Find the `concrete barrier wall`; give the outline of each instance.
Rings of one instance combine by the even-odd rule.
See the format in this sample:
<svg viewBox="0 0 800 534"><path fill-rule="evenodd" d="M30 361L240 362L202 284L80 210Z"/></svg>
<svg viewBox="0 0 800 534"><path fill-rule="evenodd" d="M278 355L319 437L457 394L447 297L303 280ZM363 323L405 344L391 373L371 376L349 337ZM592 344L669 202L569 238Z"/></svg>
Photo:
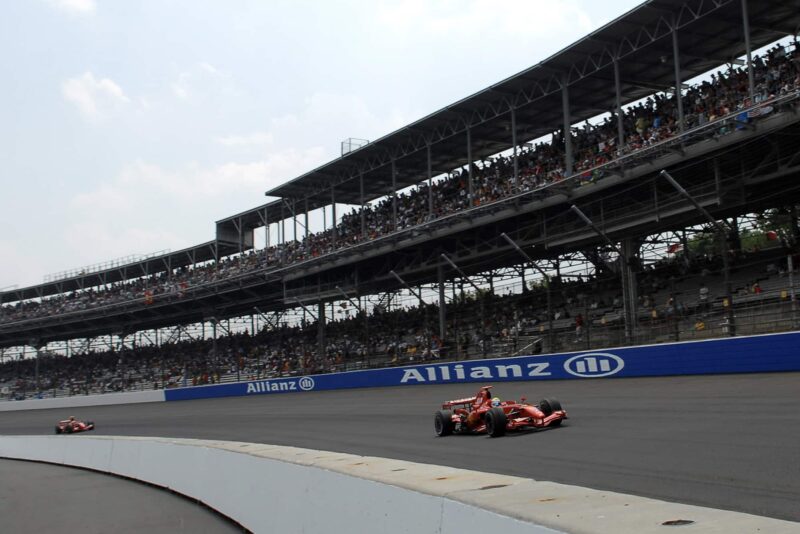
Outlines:
<svg viewBox="0 0 800 534"><path fill-rule="evenodd" d="M20 401L10 401L0 402L0 412L5 411L33 410L38 409L69 408L106 405L163 402L165 399L163 390L150 390L150 391L115 393L96 395L76 396L46 399L35 399Z"/></svg>
<svg viewBox="0 0 800 534"><path fill-rule="evenodd" d="M431 362L421 365L287 378L279 378L227 384L165 390L165 400L171 401L232 396L245 396L318 390L465 382L490 382L563 379L594 379L608 377L630 377L790 371L800 371L800 332L630 347L613 348L587 352L578 352L444 363Z"/></svg>
<svg viewBox="0 0 800 534"><path fill-rule="evenodd" d="M244 452L239 443L220 444L200 441L133 438L64 437L0 437L0 457L34 460L81 467L120 475L161 486L199 500L254 532L319 533L333 532L462 534L466 532L503 532L509 534L551 534L558 531L507 516L466 503L449 500L442 495L429 494L320 468L263 456L250 451ZM285 456L303 454L302 449L282 448ZM339 461L354 461L360 457L340 455ZM316 451L305 451L321 455L326 454Z"/></svg>
<svg viewBox="0 0 800 534"><path fill-rule="evenodd" d="M63 436L0 436L0 458L24 459L80 467L121 475L167 488L200 501L254 532L317 533L333 532L398 534L405 533L463 534L467 532L502 532L506 534L535 534L574 533L617 534L624 532L663 534L665 521L681 518L694 522L688 527L694 534L741 532L798 533L798 523L535 480L404 461L250 443L158 438Z"/></svg>

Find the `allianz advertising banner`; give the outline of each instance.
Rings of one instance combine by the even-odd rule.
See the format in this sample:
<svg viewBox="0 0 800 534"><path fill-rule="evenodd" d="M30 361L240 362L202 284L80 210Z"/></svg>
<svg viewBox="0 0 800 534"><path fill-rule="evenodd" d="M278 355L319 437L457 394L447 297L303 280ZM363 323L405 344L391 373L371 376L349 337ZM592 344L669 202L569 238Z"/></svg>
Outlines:
<svg viewBox="0 0 800 534"><path fill-rule="evenodd" d="M233 396L264 395L282 393L352 388L469 382L487 383L509 381L567 379L586 379L676 375L764 372L777 371L800 371L800 332L703 341L607 349L592 351L442 363L434 361L410 366L327 374L268 379L245 382L165 390L166 401Z"/></svg>

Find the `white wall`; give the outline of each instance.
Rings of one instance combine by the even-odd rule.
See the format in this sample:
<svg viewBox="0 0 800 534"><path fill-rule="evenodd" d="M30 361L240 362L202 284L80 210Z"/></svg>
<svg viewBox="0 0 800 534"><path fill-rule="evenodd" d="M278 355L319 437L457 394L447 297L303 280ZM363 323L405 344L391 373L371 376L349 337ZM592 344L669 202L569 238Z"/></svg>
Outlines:
<svg viewBox="0 0 800 534"><path fill-rule="evenodd" d="M35 399L20 401L0 401L0 411L13 411L43 409L77 407L158 402L165 401L163 389L136 392L113 393L98 395L80 395L67 397L44 399Z"/></svg>
<svg viewBox="0 0 800 534"><path fill-rule="evenodd" d="M689 528L693 534L719 534L725 532L799 533L799 523L529 479L404 461L260 444L204 440L76 435L72 436L0 436L0 457L41 461L76 466L117 474L165 487L199 500L255 532L302 532L306 534L336 532L381 534L414 533L454 534L496 532L507 534L537 534L572 533L617 534L621 532L664 534L663 521L679 518L695 521Z"/></svg>
<svg viewBox="0 0 800 534"><path fill-rule="evenodd" d="M424 533L458 534L501 530L506 534L551 534L557 531L494 513L471 505L449 501L442 496L426 494L391 485L318 468L217 447L211 441L63 436L36 437L0 437L0 457L30 459L88 468L117 474L159 485L199 500L255 532L314 533L344 532L353 533L411 534Z"/></svg>

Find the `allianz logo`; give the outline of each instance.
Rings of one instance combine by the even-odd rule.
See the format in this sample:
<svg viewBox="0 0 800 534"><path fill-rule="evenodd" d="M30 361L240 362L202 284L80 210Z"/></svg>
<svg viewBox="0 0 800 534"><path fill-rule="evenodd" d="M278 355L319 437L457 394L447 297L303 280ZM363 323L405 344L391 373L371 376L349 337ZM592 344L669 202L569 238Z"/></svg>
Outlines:
<svg viewBox="0 0 800 534"><path fill-rule="evenodd" d="M440 382L511 378L532 378L553 376L551 369L551 362L538 361L521 363L466 366L462 364L415 367L404 369L400 384ZM624 368L624 362L622 358L610 353L588 353L574 356L566 360L563 365L565 371L574 376L585 378L591 378L608 376L616 374Z"/></svg>
<svg viewBox="0 0 800 534"><path fill-rule="evenodd" d="M264 380L247 383L247 387L246 394L255 394L279 392L304 391L314 390L315 384L314 379L310 377L302 377L298 379L268 380Z"/></svg>
<svg viewBox="0 0 800 534"><path fill-rule="evenodd" d="M453 381L476 380L499 378L532 378L551 375L549 362L533 362L535 363L480 365L467 368L462 364L420 367L404 369L400 384L411 383L444 382Z"/></svg>
<svg viewBox="0 0 800 534"><path fill-rule="evenodd" d="M589 378L603 377L616 374L624 368L624 360L619 356L609 353L588 353L571 357L564 362L564 368L566 372L575 376Z"/></svg>

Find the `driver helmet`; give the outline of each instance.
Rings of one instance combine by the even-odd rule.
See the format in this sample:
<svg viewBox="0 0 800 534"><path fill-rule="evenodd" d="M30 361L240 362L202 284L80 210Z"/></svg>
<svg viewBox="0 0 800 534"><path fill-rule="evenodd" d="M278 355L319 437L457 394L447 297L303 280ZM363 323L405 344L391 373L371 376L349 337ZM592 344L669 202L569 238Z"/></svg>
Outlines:
<svg viewBox="0 0 800 534"><path fill-rule="evenodd" d="M72 415L68 417L69 422L70 421L74 421L75 420L75 416L72 416Z"/></svg>
<svg viewBox="0 0 800 534"><path fill-rule="evenodd" d="M499 397L493 397L491 401L491 405L494 407L498 407L501 406L501 401Z"/></svg>

